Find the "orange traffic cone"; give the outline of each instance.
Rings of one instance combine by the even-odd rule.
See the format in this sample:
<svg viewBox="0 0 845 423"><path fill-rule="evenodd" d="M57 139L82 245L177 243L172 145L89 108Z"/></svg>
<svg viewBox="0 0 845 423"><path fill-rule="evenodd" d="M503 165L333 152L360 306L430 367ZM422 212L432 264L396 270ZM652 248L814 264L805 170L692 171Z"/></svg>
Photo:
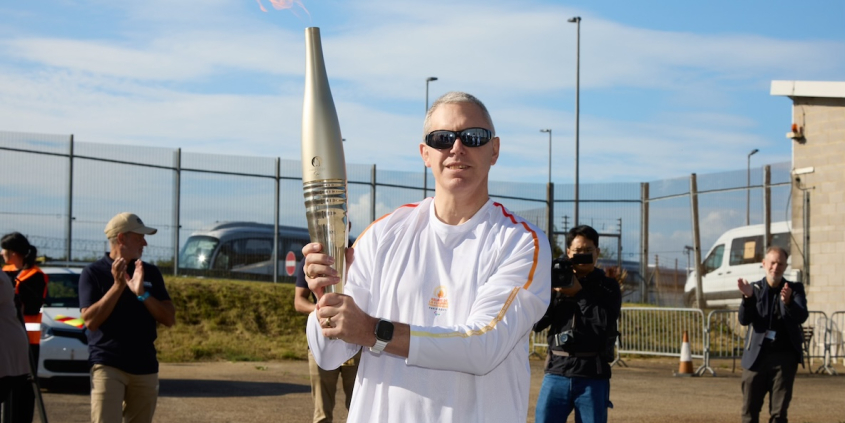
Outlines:
<svg viewBox="0 0 845 423"><path fill-rule="evenodd" d="M683 332L683 338L680 355L680 361L679 368L678 372L673 375L678 376L686 377L694 375L692 362L691 357L691 352L687 330Z"/></svg>

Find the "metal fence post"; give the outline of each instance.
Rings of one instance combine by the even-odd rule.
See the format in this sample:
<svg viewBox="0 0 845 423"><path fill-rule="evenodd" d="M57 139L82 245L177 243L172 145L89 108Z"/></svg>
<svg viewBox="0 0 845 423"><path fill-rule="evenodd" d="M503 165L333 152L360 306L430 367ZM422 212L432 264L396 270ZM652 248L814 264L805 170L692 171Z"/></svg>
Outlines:
<svg viewBox="0 0 845 423"><path fill-rule="evenodd" d="M280 203L280 159L278 156L275 161L275 187L274 200L274 236L273 259L273 273L272 277L273 283L277 283L279 275L279 239Z"/></svg>
<svg viewBox="0 0 845 423"><path fill-rule="evenodd" d="M701 258L700 241L699 220L697 182L696 173L690 175L690 191L693 237L694 256L695 260L696 278L696 307L702 311L706 302L703 297L702 284L702 269Z"/></svg>
<svg viewBox="0 0 845 423"><path fill-rule="evenodd" d="M619 218L619 237L617 237L617 265L621 276L622 272L622 218Z"/></svg>
<svg viewBox="0 0 845 423"><path fill-rule="evenodd" d="M67 261L72 261L72 237L73 215L73 175L74 153L74 135L71 133L69 140L69 156L68 161L69 165L68 178L67 217L66 240L66 257Z"/></svg>
<svg viewBox="0 0 845 423"><path fill-rule="evenodd" d="M764 250L771 246L772 235L771 232L771 189L770 185L771 179L771 173L770 164L763 167L764 176L763 174L763 204L764 236Z"/></svg>
<svg viewBox="0 0 845 423"><path fill-rule="evenodd" d="M546 234L551 244L554 245L554 228L553 224L554 206L554 184L550 182L547 185L547 205L546 209L547 217L547 232Z"/></svg>
<svg viewBox="0 0 845 423"><path fill-rule="evenodd" d="M377 173L376 166L377 165L373 164L371 170L371 222L374 222L376 219L376 203L377 177Z"/></svg>
<svg viewBox="0 0 845 423"><path fill-rule="evenodd" d="M643 302L647 301L648 260L649 234L649 183L641 183L641 221L640 244L640 273L643 281L642 298Z"/></svg>
<svg viewBox="0 0 845 423"><path fill-rule="evenodd" d="M179 266L179 236L180 226L181 177L181 148L177 148L174 153L174 180L173 223L173 275L177 277Z"/></svg>

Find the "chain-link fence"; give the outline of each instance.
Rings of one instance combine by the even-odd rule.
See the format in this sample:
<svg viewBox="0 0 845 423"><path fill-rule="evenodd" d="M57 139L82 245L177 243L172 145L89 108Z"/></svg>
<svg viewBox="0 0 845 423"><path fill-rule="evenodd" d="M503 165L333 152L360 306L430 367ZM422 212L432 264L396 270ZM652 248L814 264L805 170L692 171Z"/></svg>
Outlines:
<svg viewBox="0 0 845 423"><path fill-rule="evenodd" d="M62 260L91 261L108 249L102 230L115 213L128 210L137 214L160 231L149 238L144 258L168 267L178 260L177 253L191 234L217 222L242 221L307 228L302 192L300 161L277 158L191 153L175 149L79 142L72 136L0 132L0 191L4 200L0 206L0 234L15 231L25 234L43 255ZM629 300L680 306L680 295L675 294L692 265L683 247L692 245L689 178L678 178L647 183L629 182L580 185L578 208L581 223L592 225L601 235L602 265L621 267L627 275L626 293ZM748 213L751 223L762 223L762 168L698 176L703 252L727 228L744 225ZM362 231L371 221L403 204L419 201L424 196L422 172L380 170L374 165L347 164L349 211L353 237ZM552 241L562 247L564 232L574 225L574 185L490 181L490 196L554 236ZM772 215L789 207L789 163L772 165ZM435 186L429 173L427 187Z"/></svg>

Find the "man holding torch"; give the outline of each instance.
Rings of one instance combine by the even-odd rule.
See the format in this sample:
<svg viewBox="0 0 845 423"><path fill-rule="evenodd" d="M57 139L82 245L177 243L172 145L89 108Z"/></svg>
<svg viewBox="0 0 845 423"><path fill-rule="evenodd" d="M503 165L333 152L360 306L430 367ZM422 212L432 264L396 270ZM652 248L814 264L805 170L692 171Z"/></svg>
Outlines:
<svg viewBox="0 0 845 423"><path fill-rule="evenodd" d="M534 324L545 312L550 298L551 247L543 232L488 197L488 173L499 157L500 142L486 107L472 95L453 91L436 100L425 117L423 142L419 145L420 155L435 177L435 196L398 209L372 223L345 254L349 268L343 294L325 292L327 287L338 283L342 277L332 266L335 259L322 251L322 245L313 242L304 247L306 280L318 299L315 312L310 315L307 328L309 345L320 367L334 369L363 349L348 422L445 421L478 422L527 420L530 373L528 361L528 337Z"/></svg>

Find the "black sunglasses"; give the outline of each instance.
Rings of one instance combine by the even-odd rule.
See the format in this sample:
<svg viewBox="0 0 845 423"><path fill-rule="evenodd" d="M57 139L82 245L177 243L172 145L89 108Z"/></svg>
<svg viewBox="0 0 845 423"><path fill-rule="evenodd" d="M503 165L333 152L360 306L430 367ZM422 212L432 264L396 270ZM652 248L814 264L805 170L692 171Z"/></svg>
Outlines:
<svg viewBox="0 0 845 423"><path fill-rule="evenodd" d="M438 149L451 149L458 138L460 139L462 144L467 147L479 147L484 145L492 139L493 135L491 131L483 128L476 127L474 128L468 128L460 131L438 130L433 131L425 136L425 141L428 146Z"/></svg>

